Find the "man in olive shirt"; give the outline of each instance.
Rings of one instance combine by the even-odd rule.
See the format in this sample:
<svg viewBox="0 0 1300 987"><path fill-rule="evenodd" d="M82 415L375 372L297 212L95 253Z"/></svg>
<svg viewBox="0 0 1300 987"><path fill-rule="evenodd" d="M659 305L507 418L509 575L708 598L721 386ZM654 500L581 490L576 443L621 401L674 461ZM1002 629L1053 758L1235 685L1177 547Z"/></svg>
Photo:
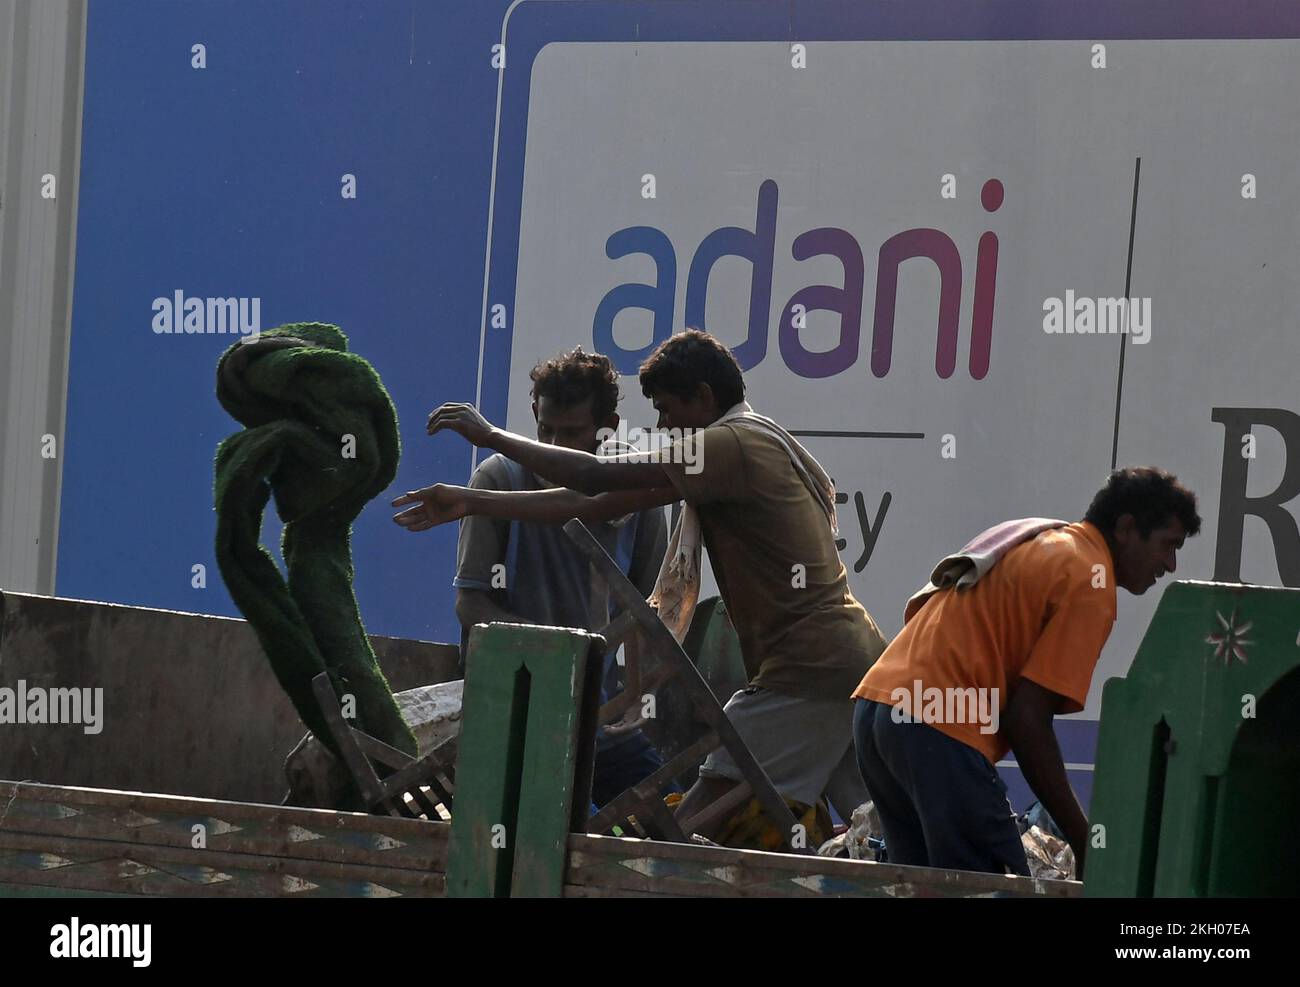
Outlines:
<svg viewBox="0 0 1300 987"><path fill-rule="evenodd" d="M868 668L886 644L872 619L851 594L826 511L800 477L778 436L734 418L713 424L680 441L686 448L662 466L682 500L696 509L714 574L739 638L750 685L725 704L729 718L783 797L810 806L824 793L845 820L867 798L851 743L851 695L855 670ZM700 768L701 785L687 795L679 814L686 819L742 776L728 753L719 748ZM692 474L685 464L699 461L703 468Z"/></svg>
<svg viewBox="0 0 1300 987"><path fill-rule="evenodd" d="M781 427L756 415L744 403L744 378L730 350L708 334L690 329L663 342L640 368L641 387L658 412L660 429L698 430L679 439L668 455L654 462L617 460L551 447L494 428L471 405L445 404L430 415L429 433L450 429L572 489L516 492L475 491L440 484L399 498L395 505L416 504L394 520L415 531L475 513L533 521L600 520L683 498L687 506L668 552L686 563L685 619L698 592L698 569L690 566L692 525L698 525L727 609L738 635L750 683L726 704L728 716L781 795L808 805L825 793L844 818L867 797L856 764L852 740L852 690L886 645L874 621L852 596L834 541L833 492L820 467ZM679 806L678 817L686 820L734 786L741 775L730 757L718 750L701 765L700 778ZM655 593L663 599L667 564ZM680 622L664 618L680 634Z"/></svg>

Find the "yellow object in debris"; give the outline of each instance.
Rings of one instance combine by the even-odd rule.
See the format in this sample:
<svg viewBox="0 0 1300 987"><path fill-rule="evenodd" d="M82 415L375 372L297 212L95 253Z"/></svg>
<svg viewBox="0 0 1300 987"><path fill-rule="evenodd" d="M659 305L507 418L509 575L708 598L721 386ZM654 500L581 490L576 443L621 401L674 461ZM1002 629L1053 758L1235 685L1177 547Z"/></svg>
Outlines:
<svg viewBox="0 0 1300 987"><path fill-rule="evenodd" d="M780 851L783 845L783 836L775 825L771 823L763 812L760 804L755 797L730 817L715 840L718 844L731 848ZM802 847L817 848L832 836L833 822L823 801L811 807L786 798L786 802L799 825L803 826L803 833L794 835L793 840ZM674 811L683 798L682 793L673 793L664 797L665 804Z"/></svg>

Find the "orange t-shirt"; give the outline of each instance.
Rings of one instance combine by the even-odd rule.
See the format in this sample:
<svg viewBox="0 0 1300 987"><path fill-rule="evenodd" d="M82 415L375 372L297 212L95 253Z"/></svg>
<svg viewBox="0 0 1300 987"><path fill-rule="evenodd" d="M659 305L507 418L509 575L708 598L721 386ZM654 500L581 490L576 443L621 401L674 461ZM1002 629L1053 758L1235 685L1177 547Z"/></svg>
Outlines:
<svg viewBox="0 0 1300 987"><path fill-rule="evenodd" d="M971 587L941 590L929 598L866 674L853 695L900 708L903 712L980 751L995 764L1011 747L996 726L1006 705L1009 690L1023 677L1066 698L1065 713L1084 709L1094 668L1117 615L1117 601L1111 554L1099 529L1085 521L1045 532L1011 550Z"/></svg>

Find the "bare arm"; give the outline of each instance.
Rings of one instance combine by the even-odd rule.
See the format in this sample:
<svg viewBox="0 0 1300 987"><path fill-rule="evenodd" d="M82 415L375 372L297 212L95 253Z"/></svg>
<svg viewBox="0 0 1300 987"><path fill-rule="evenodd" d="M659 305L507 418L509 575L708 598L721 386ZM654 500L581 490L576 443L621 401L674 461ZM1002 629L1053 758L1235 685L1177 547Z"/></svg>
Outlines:
<svg viewBox="0 0 1300 987"><path fill-rule="evenodd" d="M1022 679L1011 696L1003 720L1002 730L1010 743L1018 764L1030 787L1059 826L1074 852L1078 877L1082 877L1088 832L1087 819L1068 781L1063 760L1052 725L1054 715L1066 699L1028 679Z"/></svg>
<svg viewBox="0 0 1300 987"><path fill-rule="evenodd" d="M535 474L584 494L596 495L612 491L645 490L669 486L670 481L661 464L645 462L623 462L539 442L499 429L494 429L487 440L489 447L524 466ZM665 500L657 500L652 503L641 504L641 508L670 502Z"/></svg>
<svg viewBox="0 0 1300 987"><path fill-rule="evenodd" d="M670 503L678 499L675 489L669 486L640 490L611 491L591 496L566 488L525 491L501 491L438 484L409 493L393 501L393 506L415 505L393 517L398 524L412 531L421 531L470 515L481 515L503 519L539 523L562 523L575 517L586 522L607 521L634 512Z"/></svg>
<svg viewBox="0 0 1300 987"><path fill-rule="evenodd" d="M538 442L493 426L471 405L448 402L430 414L427 431L431 435L443 430L455 431L476 446L491 448L536 474L562 486L588 494L596 494L607 491L666 487L670 485L669 477L660 463L630 463Z"/></svg>
<svg viewBox="0 0 1300 987"><path fill-rule="evenodd" d="M455 607L457 618L463 627L468 628L480 623L502 622L507 623L529 623L523 618L495 602L489 592L481 590L461 588L457 589Z"/></svg>

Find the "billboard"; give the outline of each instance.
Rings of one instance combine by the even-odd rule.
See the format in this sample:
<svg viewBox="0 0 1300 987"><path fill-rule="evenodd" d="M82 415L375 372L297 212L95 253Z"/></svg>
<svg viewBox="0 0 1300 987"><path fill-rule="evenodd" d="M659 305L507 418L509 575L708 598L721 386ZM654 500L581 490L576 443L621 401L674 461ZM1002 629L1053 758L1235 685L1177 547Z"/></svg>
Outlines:
<svg viewBox="0 0 1300 987"><path fill-rule="evenodd" d="M1271 3L921 0L877 5L841 0L525 0L221 5L101 1L89 6L74 298L56 590L61 595L234 616L212 556L211 459L217 442L237 428L213 398L213 370L230 334L158 332L155 320L195 298L235 299L262 327L314 318L339 323L384 377L398 409L405 455L391 494L436 481L465 482L473 455L458 438L424 436L426 413L444 400L478 400L491 419L528 430L527 382L533 361L578 344L609 352L629 375L655 341L691 322L709 328L738 351L756 408L798 432L838 481L844 560L855 592L889 633L901 626L902 604L938 558L990 523L1031 513L1077 518L1113 463L1156 463L1178 472L1201 496L1204 532L1183 551L1177 576L1300 585L1300 418L1289 376L1294 363L1300 229L1297 87L1300 11ZM354 534L357 596L371 632L446 641L459 637L453 609L454 528L413 537L395 529L385 495L362 512ZM1076 788L1086 797L1101 682L1126 670L1159 591L1126 596L1085 714L1058 727ZM631 425L651 421L631 375L622 411Z"/></svg>
<svg viewBox="0 0 1300 987"><path fill-rule="evenodd" d="M701 25L672 5L643 5L635 23L575 21L562 4L524 3L508 18L480 382L483 410L521 432L531 428L526 368L576 341L611 355L625 375L622 414L632 426L655 421L633 374L655 344L683 325L709 329L732 347L745 370L751 404L798 434L838 482L843 557L855 593L891 635L934 562L992 523L1024 515L1079 519L1112 465L1156 464L1175 472L1199 494L1204 529L1180 554L1178 577L1300 585L1300 542L1290 501L1300 492L1300 411L1292 384L1300 294L1300 194L1295 159L1300 45L1286 38L1216 39L1215 16L1179 26L1204 36L1171 41L1151 19L1105 4L1075 22L1039 20L1040 40L1014 36L1026 26L1008 10L954 38L892 37L850 15L791 26L752 21ZM1126 671L1159 597L1160 586L1139 599L1125 593L1085 711L1059 731L1075 784L1086 792L1102 683Z"/></svg>

